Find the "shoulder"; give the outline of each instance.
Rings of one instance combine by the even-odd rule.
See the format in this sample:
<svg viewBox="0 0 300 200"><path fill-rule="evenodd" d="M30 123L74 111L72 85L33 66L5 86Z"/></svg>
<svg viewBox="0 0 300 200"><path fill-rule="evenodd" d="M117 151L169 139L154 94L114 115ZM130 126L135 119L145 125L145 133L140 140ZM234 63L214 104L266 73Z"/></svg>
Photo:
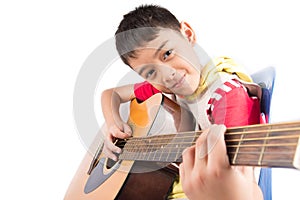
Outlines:
<svg viewBox="0 0 300 200"><path fill-rule="evenodd" d="M223 97L227 96L238 97L234 95L236 95L240 96L240 94L244 94L247 93L247 89L246 88L242 83L235 79L232 79L225 82L221 85L212 93L210 98L209 100L209 104L214 104L223 98Z"/></svg>
<svg viewBox="0 0 300 200"><path fill-rule="evenodd" d="M254 124L259 123L260 110L260 106L259 99L255 96L250 95L247 88L239 81L235 79L227 81L213 92L210 99L209 98L207 113L211 118L211 121L218 123L223 123L229 127L239 125L243 125Z"/></svg>
<svg viewBox="0 0 300 200"><path fill-rule="evenodd" d="M228 80L218 87L213 93L213 94L217 94L223 96L224 96L230 93L234 92L238 90L243 90L241 91L247 92L247 90L245 86L239 81L235 79L232 79Z"/></svg>

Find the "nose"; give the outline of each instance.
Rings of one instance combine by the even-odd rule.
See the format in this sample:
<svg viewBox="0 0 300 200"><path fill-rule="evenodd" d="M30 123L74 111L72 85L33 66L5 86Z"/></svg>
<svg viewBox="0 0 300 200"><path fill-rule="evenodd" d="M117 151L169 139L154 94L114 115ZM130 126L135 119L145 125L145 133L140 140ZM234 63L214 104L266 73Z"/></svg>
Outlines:
<svg viewBox="0 0 300 200"><path fill-rule="evenodd" d="M176 74L176 70L174 68L170 67L166 67L165 70L163 78L163 82L165 83L169 83L172 82L172 81L174 78Z"/></svg>

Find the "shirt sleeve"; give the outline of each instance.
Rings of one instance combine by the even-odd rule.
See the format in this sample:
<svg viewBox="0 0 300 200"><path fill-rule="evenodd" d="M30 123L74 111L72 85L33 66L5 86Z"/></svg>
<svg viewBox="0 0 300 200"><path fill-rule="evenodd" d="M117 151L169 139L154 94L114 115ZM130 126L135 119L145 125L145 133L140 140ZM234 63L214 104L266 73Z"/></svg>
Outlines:
<svg viewBox="0 0 300 200"><path fill-rule="evenodd" d="M258 97L250 97L247 92L246 88L241 85L241 87L235 87L230 90L231 91L225 92L222 89L222 92L219 91L220 99L212 102L210 110L209 109L210 115L210 119L212 123L217 124L223 124L227 127L241 126L255 124L260 124L260 103Z"/></svg>
<svg viewBox="0 0 300 200"><path fill-rule="evenodd" d="M150 82L145 81L144 82L138 83L137 82L134 86L134 93L136 97L139 101L144 101L148 99L150 97L157 93L159 93L161 92L149 83Z"/></svg>

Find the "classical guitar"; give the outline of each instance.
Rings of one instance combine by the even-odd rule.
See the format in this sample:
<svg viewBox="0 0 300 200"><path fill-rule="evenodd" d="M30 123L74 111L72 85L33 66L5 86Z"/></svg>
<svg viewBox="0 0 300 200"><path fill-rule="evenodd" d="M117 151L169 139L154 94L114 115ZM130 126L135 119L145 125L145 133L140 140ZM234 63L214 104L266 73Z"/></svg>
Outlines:
<svg viewBox="0 0 300 200"><path fill-rule="evenodd" d="M122 153L118 155L119 160L116 162L106 158L102 153L102 145L100 145L96 152L92 154L88 152L82 162L70 185L64 199L101 199L105 200L116 199L166 199L174 180L178 173L178 169L171 163L180 163L182 159L181 155L184 149L194 144L202 131L187 131L176 133L156 134L155 130L158 124L163 127L168 121L164 118L159 117L163 110L168 110L163 113L180 113L180 107L174 102L160 94L157 94L142 103L138 103L135 99L131 102L128 123L132 128L134 134L130 139L116 141L116 145L122 148ZM229 160L232 165L237 165L267 167L276 167L300 169L300 121L293 122L253 125L241 127L227 128L225 138ZM184 115L180 114L183 122L187 117Z"/></svg>

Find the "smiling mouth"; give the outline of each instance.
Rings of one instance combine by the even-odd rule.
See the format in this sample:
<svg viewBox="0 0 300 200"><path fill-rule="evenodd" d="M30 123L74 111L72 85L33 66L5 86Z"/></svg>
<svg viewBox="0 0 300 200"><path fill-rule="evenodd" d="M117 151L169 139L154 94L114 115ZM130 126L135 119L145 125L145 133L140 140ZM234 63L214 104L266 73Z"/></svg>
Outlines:
<svg viewBox="0 0 300 200"><path fill-rule="evenodd" d="M184 79L186 75L184 74L179 80L179 81L172 86L171 89L180 87L184 81Z"/></svg>

